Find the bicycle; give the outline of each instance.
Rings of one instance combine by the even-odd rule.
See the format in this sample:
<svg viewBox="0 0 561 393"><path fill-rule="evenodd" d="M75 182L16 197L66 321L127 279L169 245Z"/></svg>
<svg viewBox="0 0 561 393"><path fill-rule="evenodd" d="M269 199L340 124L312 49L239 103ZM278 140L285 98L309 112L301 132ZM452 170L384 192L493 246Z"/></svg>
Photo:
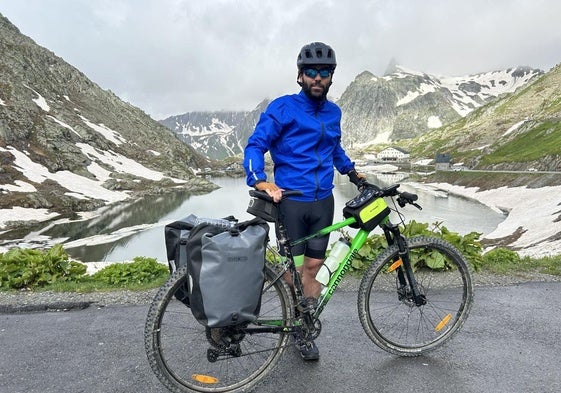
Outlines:
<svg viewBox="0 0 561 393"><path fill-rule="evenodd" d="M359 186L360 193L345 205L358 212L303 239L288 240L277 205L266 193L253 190L249 192L252 198L248 211L269 221L275 221L279 228L277 243L284 248L285 258L281 258L276 249L270 246L265 271L265 281L259 318L252 323L225 328L206 328L196 321L187 307L175 298L175 292L183 288L187 279L186 269L175 272L156 294L149 310L145 328L145 346L149 362L157 377L172 392L238 392L251 390L271 372L287 347L295 345L291 338L295 333L308 340L317 339L322 329L319 317L374 227L381 227L388 247L375 258L360 281L357 304L360 322L368 337L383 350L399 356L417 356L442 346L461 328L467 318L473 302L473 287L468 263L457 249L442 239L424 236L405 239L399 226L388 219L392 209L399 214L401 225L405 222L400 209L409 204L421 208L416 202L418 195L398 191L399 184L384 189L380 189L363 181ZM351 239L350 249L322 291L316 307L308 307L302 291L302 283L293 261L291 246L317 236L323 236L346 227L358 227L358 231ZM438 261L440 268L432 269L426 265L429 260ZM291 289L283 277L287 272L291 275L293 284ZM390 209L383 197L389 197L394 205ZM296 191L283 192L283 199Z"/></svg>

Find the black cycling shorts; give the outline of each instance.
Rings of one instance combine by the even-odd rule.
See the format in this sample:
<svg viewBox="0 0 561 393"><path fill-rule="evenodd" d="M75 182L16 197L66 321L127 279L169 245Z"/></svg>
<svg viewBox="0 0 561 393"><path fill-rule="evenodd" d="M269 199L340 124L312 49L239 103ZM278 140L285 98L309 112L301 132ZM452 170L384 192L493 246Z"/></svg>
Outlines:
<svg viewBox="0 0 561 393"><path fill-rule="evenodd" d="M332 195L320 201L305 202L301 201L285 200L280 204L280 211L283 216L283 222L290 240L295 240L312 234L317 232L321 229L332 224L334 215L334 197ZM329 234L325 236L314 238L293 247L292 252L294 256L304 255L311 258L324 259L329 240ZM277 239L280 237L277 230Z"/></svg>

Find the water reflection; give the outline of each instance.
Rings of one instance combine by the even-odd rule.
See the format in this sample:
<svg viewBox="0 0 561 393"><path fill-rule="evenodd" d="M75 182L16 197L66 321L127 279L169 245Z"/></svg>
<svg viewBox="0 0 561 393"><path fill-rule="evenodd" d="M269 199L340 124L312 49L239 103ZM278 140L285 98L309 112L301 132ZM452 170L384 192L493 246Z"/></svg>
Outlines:
<svg viewBox="0 0 561 393"><path fill-rule="evenodd" d="M136 256L153 257L165 262L164 226L170 222L194 214L203 217L223 217L232 215L241 220L253 218L246 211L249 198L248 189L243 178L214 178L213 181L222 187L205 195L194 195L185 191L145 198L129 203L122 203L104 208L98 216L89 220L46 226L35 233L54 239L59 239L73 258L86 262L101 261L118 261L131 260ZM410 205L404 210L408 221L412 219L425 222L443 221L449 229L463 234L473 231L489 234L505 217L474 201L433 192L421 185L406 183L406 174L368 174L369 180L384 187L397 182L403 183L400 189L417 193L423 210L419 211ZM347 176L337 176L334 193L335 199L335 219L342 219L342 210L345 202L357 195L356 187L349 183ZM392 221L397 221L397 217L392 217Z"/></svg>

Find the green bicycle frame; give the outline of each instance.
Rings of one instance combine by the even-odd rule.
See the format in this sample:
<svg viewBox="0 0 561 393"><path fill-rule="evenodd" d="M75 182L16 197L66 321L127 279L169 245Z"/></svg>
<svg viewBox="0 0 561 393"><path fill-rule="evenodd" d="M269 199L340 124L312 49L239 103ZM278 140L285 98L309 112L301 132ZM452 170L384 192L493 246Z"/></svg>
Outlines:
<svg viewBox="0 0 561 393"><path fill-rule="evenodd" d="M318 306L313 316L318 319L325 306L328 302L346 273L349 269L353 260L366 241L371 231L360 228L352 240L351 245L347 254L341 262L336 270L332 275L327 285L322 290L318 302ZM358 221L353 217L349 217L343 221L338 222L326 227L315 233L305 237L296 240L290 243L290 247L307 241L313 238L327 235L335 231L351 225ZM381 225L388 222L389 216L380 223Z"/></svg>

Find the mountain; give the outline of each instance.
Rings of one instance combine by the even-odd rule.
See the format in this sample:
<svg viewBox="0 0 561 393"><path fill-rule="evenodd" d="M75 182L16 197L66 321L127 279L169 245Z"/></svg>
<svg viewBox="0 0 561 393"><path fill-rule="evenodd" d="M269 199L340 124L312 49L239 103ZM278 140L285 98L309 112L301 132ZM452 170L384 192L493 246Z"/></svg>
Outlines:
<svg viewBox="0 0 561 393"><path fill-rule="evenodd" d="M367 71L360 74L346 89L337 103L342 109L343 145L351 150L374 144L385 144L395 141L414 138L431 130L453 122L465 116L472 111L504 94L509 94L543 74L543 71L526 67L520 67L459 77L436 76L407 69L392 62L383 77L377 77ZM270 101L266 99L250 112L195 112L171 117L161 121L204 155L215 159L219 159L240 154L261 113Z"/></svg>
<svg viewBox="0 0 561 393"><path fill-rule="evenodd" d="M541 75L543 71L526 67L520 67L459 77L438 76L410 70L398 65L390 65L383 78L366 71L357 76L344 92L337 102L343 111L342 126L344 131L343 142L346 146L377 144L413 138L462 118L472 111L504 94L511 93Z"/></svg>
<svg viewBox="0 0 561 393"><path fill-rule="evenodd" d="M159 122L172 130L183 139L186 143L205 155L210 158L219 159L229 156L235 155L240 152L240 141L236 137L234 130L243 120L248 112L192 112L180 115L169 117Z"/></svg>
<svg viewBox="0 0 561 393"><path fill-rule="evenodd" d="M427 153L444 152L449 153L455 162L460 162L471 168L483 169L524 170L531 168L544 171L561 171L561 64L511 94L505 95L475 110L459 121L446 125L440 129L431 131L410 142L409 146L414 156L421 157Z"/></svg>
<svg viewBox="0 0 561 393"><path fill-rule="evenodd" d="M259 117L270 101L265 99L251 112L191 112L180 115L171 116L159 122L172 130L186 142L207 157L217 159L238 155L242 153L249 136L253 131Z"/></svg>
<svg viewBox="0 0 561 393"><path fill-rule="evenodd" d="M193 189L209 189L214 186L205 181L193 177L201 168L211 166L209 160L178 139L176 135L139 109L121 100L111 92L102 89L79 71L51 52L20 33L18 29L0 14L0 128L0 209L16 207L25 208L43 208L62 213L86 210L148 192L157 192L174 187Z"/></svg>

